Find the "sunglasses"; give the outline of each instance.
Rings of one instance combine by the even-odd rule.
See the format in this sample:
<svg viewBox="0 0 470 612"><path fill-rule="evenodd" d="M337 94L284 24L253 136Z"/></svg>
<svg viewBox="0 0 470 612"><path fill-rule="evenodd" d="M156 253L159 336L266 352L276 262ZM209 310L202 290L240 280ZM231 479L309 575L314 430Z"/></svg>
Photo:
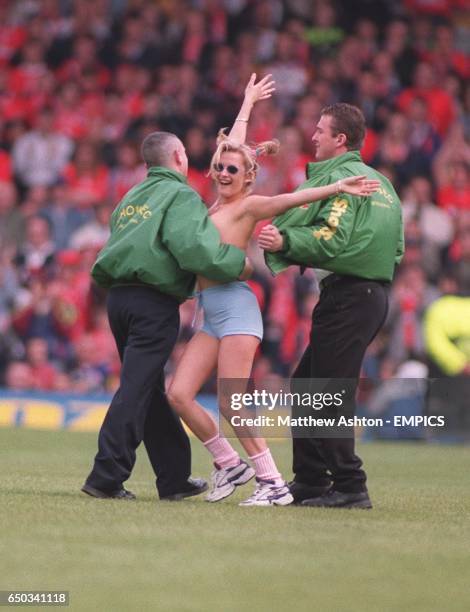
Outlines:
<svg viewBox="0 0 470 612"><path fill-rule="evenodd" d="M216 163L213 165L213 169L217 172L222 172L225 168L229 174L234 175L238 173L239 169L239 168L233 165L229 165L225 166L224 164L220 163Z"/></svg>

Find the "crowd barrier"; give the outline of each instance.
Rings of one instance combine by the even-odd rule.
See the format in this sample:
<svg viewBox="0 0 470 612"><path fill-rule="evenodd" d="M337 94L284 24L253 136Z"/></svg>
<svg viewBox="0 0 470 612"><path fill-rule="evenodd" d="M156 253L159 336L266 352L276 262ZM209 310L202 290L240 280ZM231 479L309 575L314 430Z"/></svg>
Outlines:
<svg viewBox="0 0 470 612"><path fill-rule="evenodd" d="M63 430L85 432L94 432L98 431L102 423L112 396L108 394L90 395L85 396L74 394L30 392L18 392L0 389L0 427L20 427L44 430ZM216 411L216 396L204 395L199 398L204 407L210 411Z"/></svg>
<svg viewBox="0 0 470 612"><path fill-rule="evenodd" d="M439 390L439 385L433 384L438 392L431 399L421 380L419 385L395 379L394 383L390 382L381 383L376 392L365 401L359 395L357 413L360 417L381 416L382 427L356 427L356 437L366 440L384 439L391 440L401 440L406 439L426 441L463 442L470 443L470 395L468 388L460 389L458 395L460 399L454 406L449 400L448 383L442 384L443 390ZM90 395L32 392L19 392L0 388L0 427L25 428L40 430L63 430L79 432L97 432L103 421L112 396L108 394ZM200 395L197 400L217 418L217 398L213 395ZM286 437L290 435L288 427L285 433L272 437ZM224 435L234 436L231 430ZM397 418L400 422L400 426L395 426ZM438 421L446 425L440 428ZM265 432L266 437L271 437L269 432Z"/></svg>

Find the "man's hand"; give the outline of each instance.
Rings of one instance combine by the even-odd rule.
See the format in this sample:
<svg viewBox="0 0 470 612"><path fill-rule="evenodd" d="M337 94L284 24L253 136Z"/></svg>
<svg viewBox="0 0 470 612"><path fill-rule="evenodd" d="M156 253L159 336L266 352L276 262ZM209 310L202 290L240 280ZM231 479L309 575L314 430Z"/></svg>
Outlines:
<svg viewBox="0 0 470 612"><path fill-rule="evenodd" d="M258 238L258 245L260 248L269 252L274 252L282 250L283 246L283 237L280 233L278 229L273 225L266 225L261 231Z"/></svg>
<svg viewBox="0 0 470 612"><path fill-rule="evenodd" d="M270 98L275 90L275 82L271 80L272 76L271 73L267 75L256 84L255 83L257 77L256 73L253 73L245 89L245 100L246 100L253 104L260 100L262 100Z"/></svg>
<svg viewBox="0 0 470 612"><path fill-rule="evenodd" d="M246 257L245 260L245 264L244 268L242 272L238 278L240 281L244 281L249 279L252 275L254 271L254 269L253 265L248 257Z"/></svg>

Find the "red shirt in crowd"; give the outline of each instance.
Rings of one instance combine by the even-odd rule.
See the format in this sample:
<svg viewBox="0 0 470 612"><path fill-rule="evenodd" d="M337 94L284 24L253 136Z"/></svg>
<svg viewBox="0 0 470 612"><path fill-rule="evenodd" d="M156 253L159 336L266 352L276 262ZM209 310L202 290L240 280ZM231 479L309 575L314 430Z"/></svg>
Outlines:
<svg viewBox="0 0 470 612"><path fill-rule="evenodd" d="M11 160L9 155L5 150L0 150L0 181L10 182L12 177Z"/></svg>
<svg viewBox="0 0 470 612"><path fill-rule="evenodd" d="M460 8L463 9L468 8L468 0L405 0L405 5L411 12L423 14L434 15L445 17L452 17L452 9L456 9Z"/></svg>
<svg viewBox="0 0 470 612"><path fill-rule="evenodd" d="M27 38L27 33L24 27L19 25L7 24L2 23L0 19L0 65L6 64L14 53L23 46Z"/></svg>
<svg viewBox="0 0 470 612"><path fill-rule="evenodd" d="M36 366L31 366L31 374L34 388L41 391L47 391L54 390L57 373L56 369L51 365L47 363L43 363Z"/></svg>
<svg viewBox="0 0 470 612"><path fill-rule="evenodd" d="M189 166L187 178L189 185L199 194L201 198L209 207L212 205L213 195L214 194L213 190L212 179L206 175L208 171L203 171L190 167Z"/></svg>
<svg viewBox="0 0 470 612"><path fill-rule="evenodd" d="M450 95L444 90L437 87L430 89L423 89L415 87L411 87L404 90L398 97L396 101L399 109L406 113L413 100L417 98L423 98L426 102L428 109L428 119L440 136L445 136L448 129L455 119L455 108L454 103Z"/></svg>
<svg viewBox="0 0 470 612"><path fill-rule="evenodd" d="M65 169L63 175L70 190L70 194L79 205L85 208L101 203L106 200L108 195L109 179L109 169L104 165L100 165L92 172L79 175L75 164L68 164Z"/></svg>
<svg viewBox="0 0 470 612"><path fill-rule="evenodd" d="M438 205L447 210L451 211L470 211L470 185L468 185L462 189L458 189L449 184L438 188L436 197Z"/></svg>

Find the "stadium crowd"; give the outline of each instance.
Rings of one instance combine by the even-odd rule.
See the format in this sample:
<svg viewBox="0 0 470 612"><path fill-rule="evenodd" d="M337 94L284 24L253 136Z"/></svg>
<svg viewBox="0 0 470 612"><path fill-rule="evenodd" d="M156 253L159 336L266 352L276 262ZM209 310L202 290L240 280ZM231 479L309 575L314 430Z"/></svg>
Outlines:
<svg viewBox="0 0 470 612"><path fill-rule="evenodd" d="M112 391L117 385L120 363L107 323L104 294L90 283L89 269L108 234L109 214L126 191L146 175L138 150L144 136L155 130L173 131L184 140L190 162L189 182L209 205L215 197L207 170L219 127L232 125L250 73L272 74L278 86L275 97L256 106L249 127L249 140L260 141L278 137L282 147L278 156L262 162L255 191L268 195L292 190L303 181L306 162L311 159L311 136L321 107L340 100L361 106L369 127L362 154L365 160L390 178L402 198L407 250L391 290L391 307L387 324L370 349L364 365L365 376L400 376L406 365L417 376L431 355L439 365L439 342L428 347L423 323L428 306L444 294L470 296L470 26L464 0L133 0L22 0L0 3L0 384L9 388L84 392ZM257 269L251 281L262 309L266 334L255 364L254 377L287 376L306 344L318 288L313 271L290 270L272 279L254 242L249 251ZM194 299L181 306L182 333L169 365L169 376L193 329ZM466 345L467 365L445 373L470 375L470 348Z"/></svg>

